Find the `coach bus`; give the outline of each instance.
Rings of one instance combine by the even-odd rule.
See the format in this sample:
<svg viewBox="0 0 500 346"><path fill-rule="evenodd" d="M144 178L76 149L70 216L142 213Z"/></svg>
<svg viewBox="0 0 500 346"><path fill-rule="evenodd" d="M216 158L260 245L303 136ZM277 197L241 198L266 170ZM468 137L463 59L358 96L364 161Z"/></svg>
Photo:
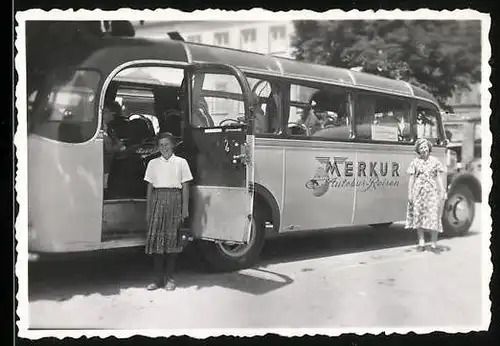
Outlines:
<svg viewBox="0 0 500 346"><path fill-rule="evenodd" d="M68 44L67 65L52 69L33 98L28 115L28 224L29 252L41 258L47 253L66 253L138 246L144 245L146 230L144 173L148 160L158 155L153 140L155 133L169 131L179 140L175 152L189 162L193 175L188 227L200 252L215 269L234 270L256 264L267 235L365 225L385 226L405 218L408 186L407 167L415 156L414 143L417 137L427 137L434 143L433 154L446 164L444 130L437 102L428 92L404 82L350 70L301 62L256 53L172 40L150 40L134 38L105 38L85 46L76 57ZM104 145L103 112L112 103L120 103L119 117L125 129L120 136L125 149L110 154ZM447 232L453 233L454 224L470 225L470 214L448 212ZM467 207L462 198L451 198ZM455 210L459 205L449 205L446 210ZM46 54L66 54L62 51L51 51Z"/></svg>

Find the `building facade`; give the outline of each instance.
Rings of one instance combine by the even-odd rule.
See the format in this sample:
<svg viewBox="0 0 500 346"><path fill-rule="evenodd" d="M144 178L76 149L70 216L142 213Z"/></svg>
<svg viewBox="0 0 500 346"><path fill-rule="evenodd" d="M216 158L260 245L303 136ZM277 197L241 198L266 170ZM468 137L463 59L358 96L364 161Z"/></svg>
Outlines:
<svg viewBox="0 0 500 346"><path fill-rule="evenodd" d="M289 21L270 22L266 21L259 22L251 21L195 21L145 22L135 21L133 24L135 28L137 37L152 38L168 38L167 32L177 31L187 42L192 42L244 50L285 57L291 57L291 39L294 30L293 23Z"/></svg>

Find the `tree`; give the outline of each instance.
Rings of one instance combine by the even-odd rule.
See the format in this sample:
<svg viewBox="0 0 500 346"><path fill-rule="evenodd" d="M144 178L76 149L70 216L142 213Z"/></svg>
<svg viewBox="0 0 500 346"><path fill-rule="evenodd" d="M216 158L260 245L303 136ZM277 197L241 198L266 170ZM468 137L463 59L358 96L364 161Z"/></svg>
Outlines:
<svg viewBox="0 0 500 346"><path fill-rule="evenodd" d="M481 75L481 32L480 21L428 21L379 20L375 21L355 20L341 20L337 21L295 21L295 35L292 40L295 59L346 68L361 67L363 71L395 79L401 79L421 87L433 94L444 109L452 110L445 102L457 90L470 89L470 84L479 82Z"/></svg>

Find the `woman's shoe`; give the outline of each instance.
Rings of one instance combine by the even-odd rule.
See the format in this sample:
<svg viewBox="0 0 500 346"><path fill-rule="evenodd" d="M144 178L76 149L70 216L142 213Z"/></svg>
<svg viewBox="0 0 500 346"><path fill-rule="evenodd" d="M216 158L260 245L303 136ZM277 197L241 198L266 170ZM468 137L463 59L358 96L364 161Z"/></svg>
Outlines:
<svg viewBox="0 0 500 346"><path fill-rule="evenodd" d="M174 281L172 280L168 280L166 285L165 288L167 291L171 291L175 290L176 286Z"/></svg>
<svg viewBox="0 0 500 346"><path fill-rule="evenodd" d="M160 288L160 287L161 286L156 283L151 283L153 284L149 284L146 288L147 288L147 290L151 291L156 290Z"/></svg>
<svg viewBox="0 0 500 346"><path fill-rule="evenodd" d="M425 246L423 245L417 245L416 251L418 252L422 252L425 251Z"/></svg>
<svg viewBox="0 0 500 346"><path fill-rule="evenodd" d="M435 254L439 254L441 253L441 249L440 249L436 246L431 246L431 252L433 252Z"/></svg>

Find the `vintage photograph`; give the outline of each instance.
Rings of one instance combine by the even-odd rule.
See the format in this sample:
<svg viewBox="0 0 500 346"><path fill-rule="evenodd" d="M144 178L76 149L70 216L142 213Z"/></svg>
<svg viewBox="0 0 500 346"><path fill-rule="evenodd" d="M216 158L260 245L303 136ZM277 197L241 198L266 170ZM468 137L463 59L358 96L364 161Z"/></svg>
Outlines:
<svg viewBox="0 0 500 346"><path fill-rule="evenodd" d="M261 335L269 332L284 335L402 332L464 332L488 329L490 321L489 281L491 276L490 245L491 222L488 195L491 188L489 108L490 68L489 15L473 11L361 12L355 17L339 10L329 13L274 13L262 10L235 12L215 11L188 13L172 10L150 12L123 10L62 12L28 11L16 14L17 127L15 141L18 158L16 189L20 209L16 221L19 330L22 337L77 336Z"/></svg>

